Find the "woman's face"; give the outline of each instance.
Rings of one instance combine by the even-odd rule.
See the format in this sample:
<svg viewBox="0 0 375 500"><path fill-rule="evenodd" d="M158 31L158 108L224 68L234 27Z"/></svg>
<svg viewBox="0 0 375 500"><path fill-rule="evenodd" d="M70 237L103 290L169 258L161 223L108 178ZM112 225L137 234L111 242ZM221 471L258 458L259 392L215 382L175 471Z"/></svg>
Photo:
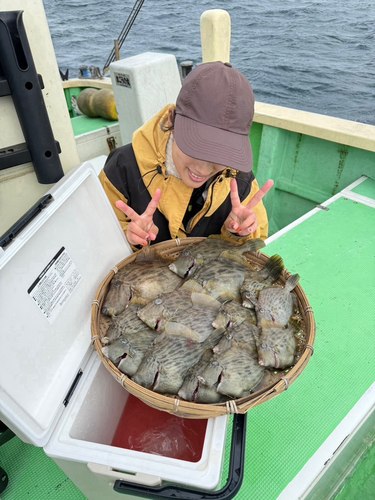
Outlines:
<svg viewBox="0 0 375 500"><path fill-rule="evenodd" d="M225 169L226 167L212 163L195 159L184 154L179 148L175 140L174 139L172 147L172 158L177 171L185 185L192 188L197 188L201 186L210 178L217 173Z"/></svg>

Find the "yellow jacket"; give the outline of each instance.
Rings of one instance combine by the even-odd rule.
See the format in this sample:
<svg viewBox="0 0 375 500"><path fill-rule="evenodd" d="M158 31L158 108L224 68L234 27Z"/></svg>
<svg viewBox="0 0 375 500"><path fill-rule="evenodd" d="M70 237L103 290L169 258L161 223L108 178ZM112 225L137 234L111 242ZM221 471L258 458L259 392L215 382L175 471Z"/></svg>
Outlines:
<svg viewBox="0 0 375 500"><path fill-rule="evenodd" d="M221 237L228 241L243 242L253 238L259 238L266 239L268 235L268 221L266 212L262 201L253 209L257 216L259 226L254 233L246 237L239 237L227 231L223 224L228 214L228 198L230 193L230 184L231 178L236 176L237 172L229 168L220 173L208 189L208 193L202 210L197 213L190 222L187 234L182 222L189 205L193 189L185 185L183 181L172 175L166 175L166 148L171 132L164 132L161 127L168 115L169 105L164 108L153 118L136 131L133 136L132 147L136 163L129 158L132 154L130 146L121 147L111 153L108 158L105 167L98 176L125 233L130 221L126 215L115 206L116 201L121 200L127 203L135 210L142 210L147 204L158 188L162 190L162 197L154 217L154 223L158 226L157 219L166 220L170 234L165 233L162 239L184 238L188 236L204 236L208 234L200 234L197 227L204 218L210 217L209 221L220 220L219 230L214 232L221 233ZM251 190L242 201L243 205L247 204L259 189L258 183L252 176ZM227 214L220 213L225 205L227 209Z"/></svg>

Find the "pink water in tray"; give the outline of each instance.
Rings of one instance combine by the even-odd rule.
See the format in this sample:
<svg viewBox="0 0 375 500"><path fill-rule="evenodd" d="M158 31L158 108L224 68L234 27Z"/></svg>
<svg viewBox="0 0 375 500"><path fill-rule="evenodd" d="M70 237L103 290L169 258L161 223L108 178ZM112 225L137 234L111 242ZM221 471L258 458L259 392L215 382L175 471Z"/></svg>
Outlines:
<svg viewBox="0 0 375 500"><path fill-rule="evenodd" d="M113 439L112 446L178 459L191 462L198 462L202 455L207 423L207 419L184 419L150 407L134 396L130 394L128 398Z"/></svg>

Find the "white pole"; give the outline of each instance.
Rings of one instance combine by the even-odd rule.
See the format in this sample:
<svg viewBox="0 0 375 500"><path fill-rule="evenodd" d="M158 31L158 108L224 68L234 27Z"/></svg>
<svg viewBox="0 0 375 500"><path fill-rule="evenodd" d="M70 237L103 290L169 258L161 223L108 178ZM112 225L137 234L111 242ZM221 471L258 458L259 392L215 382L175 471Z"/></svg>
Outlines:
<svg viewBox="0 0 375 500"><path fill-rule="evenodd" d="M231 30L231 20L228 12L221 9L212 9L204 12L201 16L201 31L202 59L203 63L217 61L230 62L230 52Z"/></svg>

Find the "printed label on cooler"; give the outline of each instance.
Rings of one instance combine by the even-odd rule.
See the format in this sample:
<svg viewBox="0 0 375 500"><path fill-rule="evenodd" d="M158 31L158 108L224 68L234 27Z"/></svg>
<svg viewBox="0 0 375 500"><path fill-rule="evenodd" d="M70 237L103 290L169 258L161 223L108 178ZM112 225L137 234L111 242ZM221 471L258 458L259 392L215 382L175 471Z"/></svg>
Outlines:
<svg viewBox="0 0 375 500"><path fill-rule="evenodd" d="M81 280L82 277L66 249L63 246L43 270L27 291L30 296L48 321L52 324Z"/></svg>
<svg viewBox="0 0 375 500"><path fill-rule="evenodd" d="M132 88L130 77L131 76L127 74L123 74L115 72L114 73L115 81L116 85L121 86L128 88Z"/></svg>

